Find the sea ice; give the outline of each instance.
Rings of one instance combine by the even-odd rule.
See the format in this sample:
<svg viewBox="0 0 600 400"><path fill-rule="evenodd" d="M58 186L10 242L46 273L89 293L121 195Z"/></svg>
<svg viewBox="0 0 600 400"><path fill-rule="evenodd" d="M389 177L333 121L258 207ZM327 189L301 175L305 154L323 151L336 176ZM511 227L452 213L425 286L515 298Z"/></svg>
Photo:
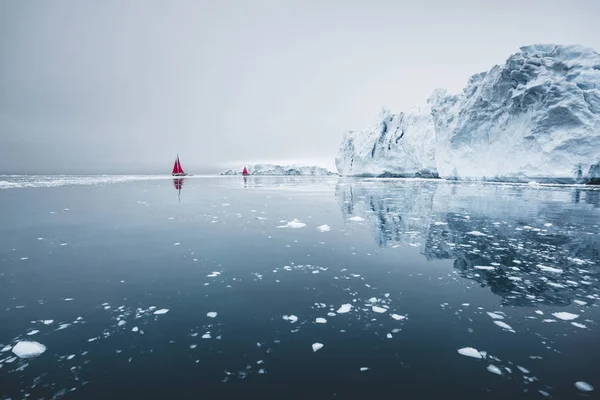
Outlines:
<svg viewBox="0 0 600 400"><path fill-rule="evenodd" d="M291 221L290 221L283 225L279 226L276 227L278 228L289 228L296 229L306 227L306 224L296 219L295 219Z"/></svg>
<svg viewBox="0 0 600 400"><path fill-rule="evenodd" d="M75 356L75 354L71 354L73 355L69 355L67 358L67 360L72 360Z"/></svg>
<svg viewBox="0 0 600 400"><path fill-rule="evenodd" d="M117 325L120 326L122 326L126 324L126 321L122 320L120 320Z"/></svg>
<svg viewBox="0 0 600 400"><path fill-rule="evenodd" d="M33 330L29 332L28 331L27 335L34 335L38 333L40 331L38 330Z"/></svg>
<svg viewBox="0 0 600 400"><path fill-rule="evenodd" d="M132 328L132 332L138 332L139 330L139 329L137 326Z"/></svg>
<svg viewBox="0 0 600 400"><path fill-rule="evenodd" d="M579 300L574 300L574 304L575 302L576 304L581 306L589 304L587 302Z"/></svg>
<svg viewBox="0 0 600 400"><path fill-rule="evenodd" d="M347 219L351 221L355 221L359 222L364 221L364 218L363 218L359 216L355 216Z"/></svg>
<svg viewBox="0 0 600 400"><path fill-rule="evenodd" d="M483 358L479 351L474 348L470 347L466 347L464 348L458 349L458 353L464 356L466 356L479 359Z"/></svg>
<svg viewBox="0 0 600 400"><path fill-rule="evenodd" d="M53 323L55 321L53 320L44 320L41 322L45 325L49 325Z"/></svg>
<svg viewBox="0 0 600 400"><path fill-rule="evenodd" d="M563 270L558 268L551 267L542 265L543 264L538 264L537 267L543 271L547 272L558 273L563 273Z"/></svg>
<svg viewBox="0 0 600 400"><path fill-rule="evenodd" d="M218 314L217 312L208 312L207 315L207 317L211 318L215 318Z"/></svg>
<svg viewBox="0 0 600 400"><path fill-rule="evenodd" d="M384 313L388 310L385 308L376 306L372 306L372 311L373 311L377 313Z"/></svg>
<svg viewBox="0 0 600 400"><path fill-rule="evenodd" d="M491 266L474 266L475 269L484 270L495 270L495 267Z"/></svg>
<svg viewBox="0 0 600 400"><path fill-rule="evenodd" d="M511 326L502 321L495 320L494 323L502 328L511 331L515 332L514 331Z"/></svg>
<svg viewBox="0 0 600 400"><path fill-rule="evenodd" d="M313 353L314 352L316 352L323 348L324 345L318 342L316 342L312 344Z"/></svg>
<svg viewBox="0 0 600 400"><path fill-rule="evenodd" d="M500 369L494 365L490 364L487 368L488 371L498 375L502 375L502 373Z"/></svg>
<svg viewBox="0 0 600 400"><path fill-rule="evenodd" d="M586 325L575 322L571 322L572 325L576 327L584 329L588 327Z"/></svg>
<svg viewBox="0 0 600 400"><path fill-rule="evenodd" d="M392 314L391 317L396 320L402 320L406 318L407 317L397 314Z"/></svg>
<svg viewBox="0 0 600 400"><path fill-rule="evenodd" d="M40 355L46 351L46 346L38 342L34 341L19 341L12 349L13 353L20 358L29 358L36 357Z"/></svg>
<svg viewBox="0 0 600 400"><path fill-rule="evenodd" d="M555 312L557 313L553 313L552 315L562 320L567 321L573 320L579 317L579 315L570 313L568 312Z"/></svg>
<svg viewBox="0 0 600 400"><path fill-rule="evenodd" d="M208 332L206 333L200 338L205 339L211 339L211 334Z"/></svg>
<svg viewBox="0 0 600 400"><path fill-rule="evenodd" d="M594 389L594 387L590 384L586 382L580 381L579 381L575 383L575 386L578 390L587 392L595 390Z"/></svg>
<svg viewBox="0 0 600 400"><path fill-rule="evenodd" d="M523 367L519 366L517 366L518 369L525 374L529 374L530 372L530 371Z"/></svg>
<svg viewBox="0 0 600 400"><path fill-rule="evenodd" d="M152 314L157 315L162 315L167 313L168 311L169 313L169 309L160 309L158 310L157 310Z"/></svg>
<svg viewBox="0 0 600 400"><path fill-rule="evenodd" d="M337 311L338 314L347 313L351 310L352 306L351 304L345 303L347 304L343 304Z"/></svg>
<svg viewBox="0 0 600 400"><path fill-rule="evenodd" d="M206 276L208 277L216 277L220 275L220 272L215 272L217 271L213 272L210 274Z"/></svg>
<svg viewBox="0 0 600 400"><path fill-rule="evenodd" d="M368 371L369 369L369 367L361 367L360 370L362 372Z"/></svg>
<svg viewBox="0 0 600 400"><path fill-rule="evenodd" d="M479 231L471 231L466 233L467 235L480 236L489 236L487 235L486 234Z"/></svg>
<svg viewBox="0 0 600 400"><path fill-rule="evenodd" d="M323 225L318 227L317 226L317 230L319 230L321 232L327 232L331 230L330 226L328 225Z"/></svg>
<svg viewBox="0 0 600 400"><path fill-rule="evenodd" d="M502 315L491 312L487 312L488 315L493 319L497 319L501 320L504 319L504 315L503 317Z"/></svg>
<svg viewBox="0 0 600 400"><path fill-rule="evenodd" d="M325 318L316 318L315 322L320 324L324 324L328 322L327 321Z"/></svg>
<svg viewBox="0 0 600 400"><path fill-rule="evenodd" d="M540 310L536 310L535 313L539 315L544 315L543 311Z"/></svg>

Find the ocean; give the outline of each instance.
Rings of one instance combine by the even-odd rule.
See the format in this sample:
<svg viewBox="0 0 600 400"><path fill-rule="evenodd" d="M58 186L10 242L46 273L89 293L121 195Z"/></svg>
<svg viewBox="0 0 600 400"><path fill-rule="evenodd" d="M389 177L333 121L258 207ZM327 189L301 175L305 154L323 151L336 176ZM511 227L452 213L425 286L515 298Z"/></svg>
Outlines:
<svg viewBox="0 0 600 400"><path fill-rule="evenodd" d="M409 179L358 179L331 177L191 177L179 180L158 176L54 177L0 176L0 399L239 399L483 399L598 398L600 389L598 362L600 358L600 190L592 187L461 182Z"/></svg>

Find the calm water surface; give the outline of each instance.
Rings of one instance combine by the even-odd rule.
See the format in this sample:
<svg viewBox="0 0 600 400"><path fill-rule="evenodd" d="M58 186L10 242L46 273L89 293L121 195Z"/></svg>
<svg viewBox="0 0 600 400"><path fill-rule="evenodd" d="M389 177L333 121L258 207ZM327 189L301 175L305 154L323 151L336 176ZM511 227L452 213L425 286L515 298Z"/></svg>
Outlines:
<svg viewBox="0 0 600 400"><path fill-rule="evenodd" d="M203 177L174 180L102 179L5 177L0 194L0 399L218 399L225 398L324 399L371 399L598 398L600 394L600 235L600 191L571 187L544 187L401 180L360 180L331 178ZM12 348L20 341L34 341L46 346L46 351L34 358L18 358ZM581 391L575 382L585 382L595 390Z"/></svg>

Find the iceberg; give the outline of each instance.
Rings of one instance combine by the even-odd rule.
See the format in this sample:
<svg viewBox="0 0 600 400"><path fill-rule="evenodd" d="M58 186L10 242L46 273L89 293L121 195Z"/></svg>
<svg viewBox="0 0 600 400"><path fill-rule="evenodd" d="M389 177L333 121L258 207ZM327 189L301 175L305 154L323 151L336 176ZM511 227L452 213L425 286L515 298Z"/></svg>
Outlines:
<svg viewBox="0 0 600 400"><path fill-rule="evenodd" d="M290 165L261 164L252 165L246 166L249 175L283 176L323 176L336 175L335 173L330 171L325 168L316 166ZM228 169L220 172L220 175L242 175L243 167Z"/></svg>
<svg viewBox="0 0 600 400"><path fill-rule="evenodd" d="M392 114L387 111L382 112L376 124L362 131L346 133L335 161L340 175L365 176L434 177L449 179L514 181L524 182L541 181L572 183L600 183L600 54L583 46L541 45L524 46L508 58L504 65L495 65L490 71L472 75L462 93L451 95L442 89L437 89L429 98L425 107L418 107L406 113Z"/></svg>

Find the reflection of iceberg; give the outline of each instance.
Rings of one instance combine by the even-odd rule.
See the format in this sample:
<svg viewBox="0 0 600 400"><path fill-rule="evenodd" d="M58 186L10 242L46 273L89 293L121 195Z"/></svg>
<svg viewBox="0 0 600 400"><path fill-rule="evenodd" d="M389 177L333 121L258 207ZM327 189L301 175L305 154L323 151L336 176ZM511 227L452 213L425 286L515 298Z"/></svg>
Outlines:
<svg viewBox="0 0 600 400"><path fill-rule="evenodd" d="M549 187L533 188L523 185L498 185L457 183L438 181L419 181L343 180L336 187L336 195L345 219L355 215L365 218L373 230L376 242L382 247L403 243L421 247L423 255L428 259L454 259L453 267L461 276L475 281L503 298L503 302L514 305L530 305L538 303L561 305L569 303L578 296L591 296L599 300L597 284L600 273L600 239L597 234L600 217L599 199L600 191Z"/></svg>

